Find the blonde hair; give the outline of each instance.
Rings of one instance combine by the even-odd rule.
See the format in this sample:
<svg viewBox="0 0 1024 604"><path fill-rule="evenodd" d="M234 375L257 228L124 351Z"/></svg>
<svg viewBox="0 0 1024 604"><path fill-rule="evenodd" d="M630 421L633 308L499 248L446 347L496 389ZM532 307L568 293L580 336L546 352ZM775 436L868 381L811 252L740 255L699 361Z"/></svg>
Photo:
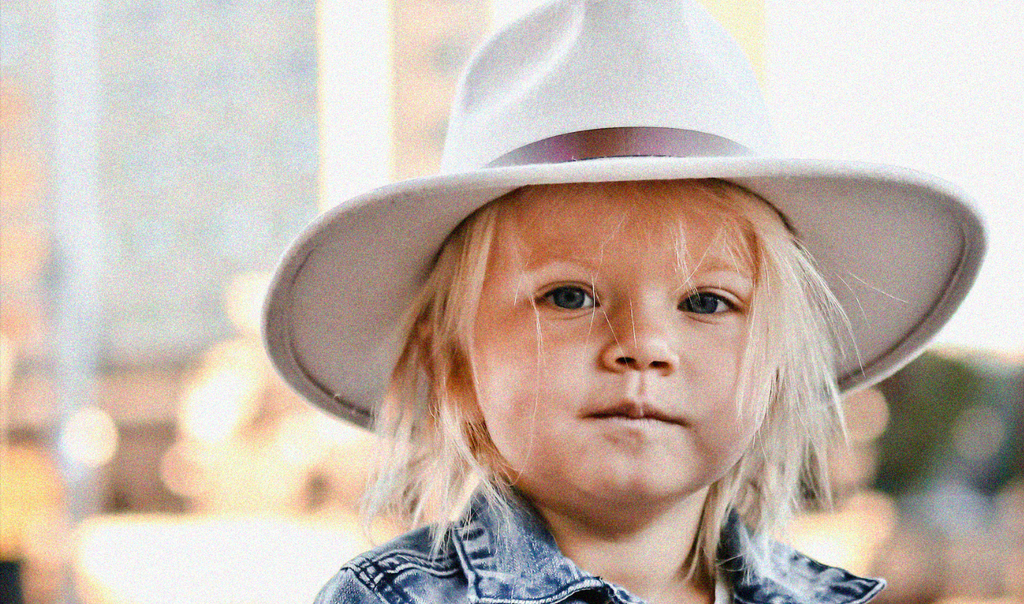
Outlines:
<svg viewBox="0 0 1024 604"><path fill-rule="evenodd" d="M705 204L694 204L694 211L712 210L722 217L722 235L739 260L753 269L754 289L749 313L747 348L741 361L737 400L752 404L765 418L751 445L737 463L708 489L697 539L691 552L691 571L714 568L721 529L730 510L735 510L760 534L779 534L808 488L828 499L826 471L828 446L843 429L836 375L839 328L845 324L845 316L812 260L780 215L769 203L740 187L718 179L524 187L494 201L470 216L448 237L422 290L409 308L404 325L406 338L378 416L377 428L384 440L375 484L368 492L365 509L367 519L383 513L396 515L414 526L435 523L435 546L441 547L445 521L455 518L471 493L480 489L495 505L504 506L512 486L500 471L502 459L490 439L477 407L471 352L474 321L500 213L520 198L566 188L614 187L645 197L678 198L682 187L694 192Z"/></svg>

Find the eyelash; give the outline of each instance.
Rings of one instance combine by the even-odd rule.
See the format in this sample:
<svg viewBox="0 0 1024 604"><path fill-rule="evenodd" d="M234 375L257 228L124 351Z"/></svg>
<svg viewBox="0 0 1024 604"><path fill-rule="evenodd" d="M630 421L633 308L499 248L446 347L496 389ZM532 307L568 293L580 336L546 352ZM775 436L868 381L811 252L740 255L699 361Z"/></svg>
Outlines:
<svg viewBox="0 0 1024 604"><path fill-rule="evenodd" d="M564 310L580 310L596 308L600 306L595 295L591 293L585 288L572 285L562 285L549 290L540 297L542 301ZM697 291L688 295L679 302L678 309L691 314L716 314L736 310L737 305L725 297L714 293ZM555 297L567 293L571 293L577 296L582 295L579 306L568 305L566 300L557 301ZM700 312L695 305L701 302L706 303L710 301L715 302L715 309L710 312Z"/></svg>
<svg viewBox="0 0 1024 604"><path fill-rule="evenodd" d="M582 287L570 285L562 285L553 288L541 296L541 300L551 305L564 310L577 310L592 309L599 306L596 297L586 289ZM583 298L581 306L576 307L564 306L555 301L555 297L560 293L570 292L582 294Z"/></svg>
<svg viewBox="0 0 1024 604"><path fill-rule="evenodd" d="M695 314L717 314L721 312L726 312L736 310L736 304L724 297L720 295L708 292L694 292L681 301L678 308L683 311ZM698 312L692 307L692 303L699 301L702 298L706 299L710 298L721 305L722 309L709 312Z"/></svg>

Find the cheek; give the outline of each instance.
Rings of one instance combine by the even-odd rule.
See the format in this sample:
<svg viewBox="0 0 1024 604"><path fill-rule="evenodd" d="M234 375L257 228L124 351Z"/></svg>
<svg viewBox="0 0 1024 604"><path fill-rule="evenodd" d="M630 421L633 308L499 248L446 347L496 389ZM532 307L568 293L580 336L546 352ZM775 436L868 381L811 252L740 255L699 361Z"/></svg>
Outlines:
<svg viewBox="0 0 1024 604"><path fill-rule="evenodd" d="M581 367L588 355L588 348L579 336L539 325L535 312L531 308L497 317L487 316L487 325L498 327L476 330L473 361L482 407L508 407L512 413L534 410L537 404L550 404L552 400L560 400L568 392L578 391L583 385Z"/></svg>
<svg viewBox="0 0 1024 604"><path fill-rule="evenodd" d="M710 459L715 460L713 465L717 466L722 473L733 466L748 450L763 422L763 417L753 410L738 413L735 406L728 409L721 409L717 421L712 421L704 425L699 437Z"/></svg>
<svg viewBox="0 0 1024 604"><path fill-rule="evenodd" d="M534 346L527 342L511 337L503 338L486 339L475 348L473 362L481 406L486 416L503 411L512 412L521 397L522 390L533 388L538 381L537 369L538 365L534 352Z"/></svg>
<svg viewBox="0 0 1024 604"><path fill-rule="evenodd" d="M702 381L710 380L712 383L731 386L735 381L748 343L748 322L739 314L721 319L717 324L707 325L696 322L687 323L678 328L675 344L685 371L698 373ZM690 378L698 377L691 374Z"/></svg>
<svg viewBox="0 0 1024 604"><path fill-rule="evenodd" d="M735 461L749 449L753 440L765 421L769 405L763 398L769 394L759 386L773 374L758 371L745 375L742 367L747 341L747 329L738 328L713 349L718 356L719 370L716 374L718 408L705 418L712 420L707 435L709 446L717 448L721 455L729 457L731 462Z"/></svg>
<svg viewBox="0 0 1024 604"><path fill-rule="evenodd" d="M571 348L560 346L552 335L541 333L538 342L537 333L532 327L527 333L510 329L504 334L506 338L479 341L474 356L480 410L491 439L504 460L514 471L521 472L548 457L549 449L557 443L567 441L564 432L570 428L574 415L573 410L584 387L580 377L579 365L582 353L578 345Z"/></svg>
<svg viewBox="0 0 1024 604"><path fill-rule="evenodd" d="M746 322L737 320L708 343L708 354L713 354L719 361L720 370L723 376L727 376L735 382L747 345L747 335Z"/></svg>
<svg viewBox="0 0 1024 604"><path fill-rule="evenodd" d="M473 361L475 372L479 409L492 440L502 454L508 456L508 448L522 438L523 418L530 416L530 408L537 398L538 375L534 369L537 365L529 347L523 347L517 355L514 347L507 341L496 345L492 342L482 342L475 352Z"/></svg>

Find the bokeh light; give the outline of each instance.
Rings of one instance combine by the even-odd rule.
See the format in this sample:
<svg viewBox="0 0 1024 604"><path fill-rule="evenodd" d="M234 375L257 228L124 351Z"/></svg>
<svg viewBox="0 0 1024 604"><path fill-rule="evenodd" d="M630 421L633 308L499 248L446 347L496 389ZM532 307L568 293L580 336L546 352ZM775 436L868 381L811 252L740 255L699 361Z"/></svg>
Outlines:
<svg viewBox="0 0 1024 604"><path fill-rule="evenodd" d="M160 460L158 473L163 484L174 494L184 498L193 499L198 498L207 493L212 489L211 479L205 471L206 463L202 458L204 448L200 442L193 440L181 440L170 447L163 455Z"/></svg>
<svg viewBox="0 0 1024 604"><path fill-rule="evenodd" d="M790 528L792 542L800 551L826 564L838 566L863 575L871 574L875 563L875 557L880 545L891 537L897 524L897 509L891 498L876 492L864 492L850 497L838 512L804 514L796 519Z"/></svg>
<svg viewBox="0 0 1024 604"><path fill-rule="evenodd" d="M263 272L249 272L236 275L230 280L225 288L223 301L226 312L233 326L244 334L255 336L260 334L264 296L270 280L270 274Z"/></svg>
<svg viewBox="0 0 1024 604"><path fill-rule="evenodd" d="M13 377L17 355L15 342L0 331L0 396L5 396ZM3 407L0 413L6 415L6 403L0 403Z"/></svg>
<svg viewBox="0 0 1024 604"><path fill-rule="evenodd" d="M351 517L347 522L338 520L330 526L307 520L273 517L217 516L177 518L148 515L138 516L95 518L87 521L77 530L77 547L74 559L75 579L87 603L124 604L308 604L339 565L338 560L353 556L368 545Z"/></svg>
<svg viewBox="0 0 1024 604"><path fill-rule="evenodd" d="M996 454L1002 446L1008 432L1006 423L998 409L988 405L974 405L964 410L957 419L953 427L952 438L954 446L959 454L968 460L977 462L986 460Z"/></svg>
<svg viewBox="0 0 1024 604"><path fill-rule="evenodd" d="M245 339L221 343L205 354L201 367L194 378L188 385L179 410L179 425L183 432L192 437L208 443L223 442L233 435L258 412L258 400L267 379L268 369L261 349Z"/></svg>
<svg viewBox="0 0 1024 604"><path fill-rule="evenodd" d="M853 443L861 443L873 441L883 434L888 424L889 416L888 405L882 392L876 388L866 388L846 397L844 407L848 436Z"/></svg>
<svg viewBox="0 0 1024 604"><path fill-rule="evenodd" d="M119 439L118 429L110 415L104 410L91 406L77 409L69 418L61 429L59 437L59 447L64 457L80 466L88 468L99 468L110 462L117 450Z"/></svg>

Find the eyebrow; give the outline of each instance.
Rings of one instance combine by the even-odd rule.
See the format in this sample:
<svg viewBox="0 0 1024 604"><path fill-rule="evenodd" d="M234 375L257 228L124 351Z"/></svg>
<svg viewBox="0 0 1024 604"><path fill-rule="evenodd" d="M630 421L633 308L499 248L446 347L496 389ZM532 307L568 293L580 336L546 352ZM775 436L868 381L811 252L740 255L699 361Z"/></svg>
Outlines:
<svg viewBox="0 0 1024 604"><path fill-rule="evenodd" d="M523 271L535 272L544 270L566 268L580 271L592 275L600 271L600 263L591 262L590 259L584 259L577 257L548 257L538 261L524 262L520 265Z"/></svg>
<svg viewBox="0 0 1024 604"><path fill-rule="evenodd" d="M713 282L718 281L730 285L743 286L753 288L754 280L752 276L729 267L730 268L719 268L707 270L694 271L685 277L680 289L685 288L694 281L706 281Z"/></svg>
<svg viewBox="0 0 1024 604"><path fill-rule="evenodd" d="M754 279L750 271L716 257L711 257L699 266L690 267L675 265L681 278L680 290L685 288L698 277L702 279L718 277L732 285L753 287ZM578 271L585 274L588 279L592 279L601 272L600 263L589 262L589 258L558 257L554 258L549 257L541 261L523 264L520 269L525 273L533 273L551 270L567 269Z"/></svg>
<svg viewBox="0 0 1024 604"><path fill-rule="evenodd" d="M738 275L746 279L752 280L754 271L753 268L735 258L730 261L722 258L720 254L706 251L704 255L691 266L685 262L686 256L680 257L677 252L677 267L683 271L689 273L687 279L699 273L730 272Z"/></svg>

